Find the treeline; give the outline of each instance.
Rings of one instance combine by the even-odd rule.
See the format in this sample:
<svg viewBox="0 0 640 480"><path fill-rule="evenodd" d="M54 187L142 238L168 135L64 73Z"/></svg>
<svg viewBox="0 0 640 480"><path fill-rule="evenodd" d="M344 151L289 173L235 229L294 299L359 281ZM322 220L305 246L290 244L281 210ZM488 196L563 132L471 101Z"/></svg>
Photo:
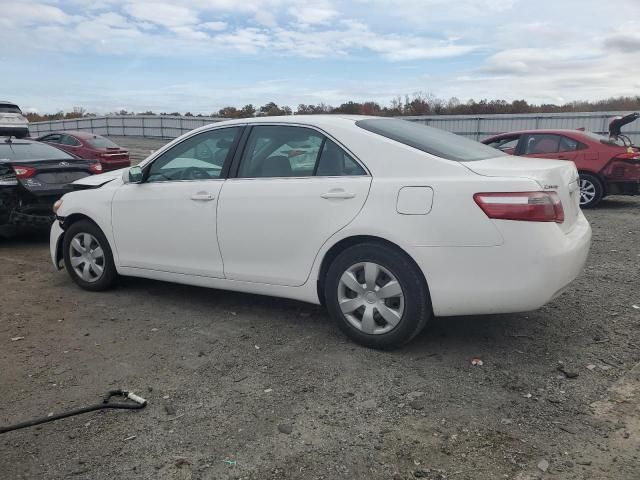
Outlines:
<svg viewBox="0 0 640 480"><path fill-rule="evenodd" d="M257 116L324 114L343 114L389 116L436 115L473 115L580 112L640 110L640 96L628 97L613 97L608 99L595 101L577 101L561 104L531 104L524 100L515 100L510 102L503 100L489 100L485 99L478 101L471 99L463 103L456 96L444 101L432 94L416 93L417 94L396 97L386 106L373 101L361 102L349 101L336 107L322 103L316 104L299 104L295 111L289 106L278 106L274 101L259 107L249 104L242 107L227 106L206 116L229 118L245 118ZM60 111L53 114L26 113L30 122L91 117L97 116L81 107L75 107L71 112ZM121 110L108 115L156 115L156 113L151 111L139 112ZM179 116L180 112L162 112L157 115ZM201 117L206 115L187 112L183 116Z"/></svg>

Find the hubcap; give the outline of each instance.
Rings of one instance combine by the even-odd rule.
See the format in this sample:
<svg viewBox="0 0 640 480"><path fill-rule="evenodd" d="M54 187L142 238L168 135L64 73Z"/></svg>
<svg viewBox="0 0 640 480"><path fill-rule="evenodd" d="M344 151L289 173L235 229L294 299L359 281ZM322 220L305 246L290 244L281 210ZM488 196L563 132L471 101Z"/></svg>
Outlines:
<svg viewBox="0 0 640 480"><path fill-rule="evenodd" d="M590 203L595 198L596 194L596 188L594 184L590 181L585 179L580 179L580 204L583 205Z"/></svg>
<svg viewBox="0 0 640 480"><path fill-rule="evenodd" d="M77 275L83 280L87 282L94 282L100 279L104 273L105 263L105 259L103 250L98 241L94 236L88 233L77 233L71 241L69 249L71 266Z"/></svg>
<svg viewBox="0 0 640 480"><path fill-rule="evenodd" d="M338 287L338 302L342 312L349 323L360 331L369 334L384 334L396 327L402 318L404 310L404 296L402 288L395 276L387 269L373 262L362 262L352 266L345 271L340 279Z"/></svg>

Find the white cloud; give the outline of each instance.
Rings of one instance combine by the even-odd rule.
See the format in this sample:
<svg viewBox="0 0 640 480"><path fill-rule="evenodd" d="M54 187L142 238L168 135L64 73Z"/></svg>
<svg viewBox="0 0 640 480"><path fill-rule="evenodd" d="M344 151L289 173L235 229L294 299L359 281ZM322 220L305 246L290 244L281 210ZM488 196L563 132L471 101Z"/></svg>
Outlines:
<svg viewBox="0 0 640 480"><path fill-rule="evenodd" d="M63 56L69 52L97 60L102 55L119 55L128 66L138 59L165 57L187 61L196 55L204 64L221 61L230 72L239 61L258 78L266 80L253 90L254 80L227 78L233 86L198 84L181 91L122 90L122 96L131 95L131 102L146 102L152 109L154 95L163 95L198 112L194 106L208 96L230 104L271 100L295 104L301 101L338 103L350 99L385 101L394 95L428 89L439 95L465 98L526 98L533 101L603 97L622 94L638 94L640 85L640 25L640 1L636 0L536 0L355 0L348 2L329 0L243 0L0 0L0 45L20 45L20 55L10 50L0 51L0 55L19 65L37 65L41 52ZM126 101L113 94L93 92L100 105L121 105ZM327 71L303 77L305 59L313 59L313 64L327 64ZM264 60L279 68L259 70ZM198 72L180 72L188 78L197 77ZM175 82L175 71L165 77ZM78 88L67 89L76 96ZM164 105L163 109L183 109Z"/></svg>
<svg viewBox="0 0 640 480"><path fill-rule="evenodd" d="M258 10L254 16L255 21L260 24L265 26L272 27L277 25L277 20L274 14L269 11L265 10Z"/></svg>
<svg viewBox="0 0 640 480"><path fill-rule="evenodd" d="M214 31L219 31L226 30L228 26L228 22L218 21L213 21L209 22L206 22L198 24L199 28Z"/></svg>
<svg viewBox="0 0 640 480"><path fill-rule="evenodd" d="M128 4L124 6L124 10L130 15L137 19L149 22L166 27L173 27L187 25L192 25L198 22L198 17L194 11L186 7L164 3L155 2L137 1L137 2Z"/></svg>
<svg viewBox="0 0 640 480"><path fill-rule="evenodd" d="M338 12L330 3L326 2L314 3L307 2L303 4L297 4L289 8L288 13L294 17L300 24L323 24L337 16Z"/></svg>

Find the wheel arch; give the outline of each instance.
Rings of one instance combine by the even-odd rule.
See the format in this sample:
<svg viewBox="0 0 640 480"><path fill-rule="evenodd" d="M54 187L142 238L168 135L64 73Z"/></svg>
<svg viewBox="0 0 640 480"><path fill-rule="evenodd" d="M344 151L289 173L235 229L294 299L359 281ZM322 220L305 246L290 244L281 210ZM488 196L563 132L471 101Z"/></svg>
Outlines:
<svg viewBox="0 0 640 480"><path fill-rule="evenodd" d="M431 297L428 283L423 271L410 254L397 244L381 237L366 235L353 235L340 240L330 247L324 255L318 272L317 281L317 293L319 301L323 306L325 303L324 289L325 279L328 271L331 264L339 254L348 248L361 243L376 243L399 252L407 258L419 271L428 296Z"/></svg>
<svg viewBox="0 0 640 480"><path fill-rule="evenodd" d="M64 217L64 221L62 223L62 227L65 232L71 225L79 221L86 220L94 224L98 228L105 234L104 230L100 226L97 222L96 222L90 217L84 214L80 213L74 213ZM58 239L57 241L55 258L56 260L56 265L59 265L63 258L63 246L64 232ZM105 235L105 236L109 242L109 238Z"/></svg>
<svg viewBox="0 0 640 480"><path fill-rule="evenodd" d="M600 182L602 186L603 190L603 197L608 194L608 189L607 182L603 175L602 174L597 172L584 169L578 169L579 176L580 175L585 174L593 176L597 178Z"/></svg>

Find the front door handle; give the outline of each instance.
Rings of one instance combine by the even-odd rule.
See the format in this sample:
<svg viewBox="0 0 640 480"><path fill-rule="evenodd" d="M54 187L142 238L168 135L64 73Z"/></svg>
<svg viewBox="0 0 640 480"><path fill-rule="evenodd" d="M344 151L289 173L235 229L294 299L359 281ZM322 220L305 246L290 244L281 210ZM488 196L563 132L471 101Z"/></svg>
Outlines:
<svg viewBox="0 0 640 480"><path fill-rule="evenodd" d="M349 199L354 198L357 194L344 191L331 191L320 195L322 199Z"/></svg>
<svg viewBox="0 0 640 480"><path fill-rule="evenodd" d="M192 195L190 198L195 201L210 201L215 199L215 196L211 194L203 192L199 192L199 193Z"/></svg>

